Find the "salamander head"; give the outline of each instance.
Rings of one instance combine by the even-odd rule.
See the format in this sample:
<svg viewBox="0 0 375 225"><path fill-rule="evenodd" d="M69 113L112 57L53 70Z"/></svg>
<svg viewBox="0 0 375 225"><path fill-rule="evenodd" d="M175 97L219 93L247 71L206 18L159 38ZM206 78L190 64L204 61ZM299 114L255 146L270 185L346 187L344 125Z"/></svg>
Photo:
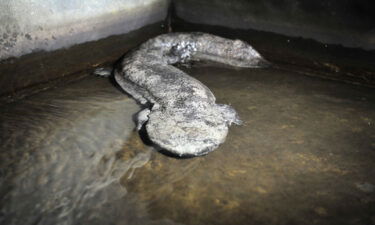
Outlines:
<svg viewBox="0 0 375 225"><path fill-rule="evenodd" d="M149 138L158 149L179 157L191 157L204 155L217 148L220 144L224 142L228 132L228 128L229 124L225 120L220 111L215 108L210 116L205 112L198 118L194 116L193 118L183 113L166 111L152 111L149 116L149 120L146 126L146 130Z"/></svg>

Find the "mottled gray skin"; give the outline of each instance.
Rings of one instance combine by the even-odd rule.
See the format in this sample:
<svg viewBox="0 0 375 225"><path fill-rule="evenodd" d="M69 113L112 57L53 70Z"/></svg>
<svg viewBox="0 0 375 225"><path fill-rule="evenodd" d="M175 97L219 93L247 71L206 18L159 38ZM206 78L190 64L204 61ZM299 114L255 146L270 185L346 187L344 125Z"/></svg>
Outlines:
<svg viewBox="0 0 375 225"><path fill-rule="evenodd" d="M171 33L158 36L144 43L138 48L126 55L122 61L114 70L115 79L121 87L141 104L149 106L138 114L138 130L144 125L151 141L160 148L178 156L197 156L206 154L216 148L225 141L228 132L228 128L232 123L240 124L241 122L235 110L230 106L215 103L216 99L212 92L202 83L172 65L178 63L185 63L192 60L208 60L218 62L237 67L262 67L267 63L252 47L240 40L231 40L204 33Z"/></svg>

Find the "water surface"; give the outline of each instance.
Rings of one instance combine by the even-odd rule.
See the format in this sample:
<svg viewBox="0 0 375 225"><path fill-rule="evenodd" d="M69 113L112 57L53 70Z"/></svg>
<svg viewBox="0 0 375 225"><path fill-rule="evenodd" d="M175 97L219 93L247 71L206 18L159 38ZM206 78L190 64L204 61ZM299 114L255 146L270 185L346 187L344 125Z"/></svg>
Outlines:
<svg viewBox="0 0 375 225"><path fill-rule="evenodd" d="M82 80L56 89L52 89L0 107L0 134L1 224L203 224L375 224L375 90L306 76L274 68L237 70L213 66L196 66L185 70L208 86L216 95L218 103L231 104L239 113L245 125L231 127L226 142L207 156L188 159L171 158L155 151L152 146L144 144L136 131L132 117L140 108L135 102L106 79L90 76Z"/></svg>

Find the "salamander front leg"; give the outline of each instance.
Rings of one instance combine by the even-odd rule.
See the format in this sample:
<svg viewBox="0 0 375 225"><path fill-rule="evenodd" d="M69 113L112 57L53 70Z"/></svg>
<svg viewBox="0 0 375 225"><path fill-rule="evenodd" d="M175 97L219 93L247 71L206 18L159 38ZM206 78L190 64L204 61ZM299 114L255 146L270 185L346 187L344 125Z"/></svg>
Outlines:
<svg viewBox="0 0 375 225"><path fill-rule="evenodd" d="M137 129L138 131L141 130L142 127L144 123L146 123L148 121L149 117L148 117L151 111L149 111L151 110L147 108L145 109L144 109L137 114Z"/></svg>

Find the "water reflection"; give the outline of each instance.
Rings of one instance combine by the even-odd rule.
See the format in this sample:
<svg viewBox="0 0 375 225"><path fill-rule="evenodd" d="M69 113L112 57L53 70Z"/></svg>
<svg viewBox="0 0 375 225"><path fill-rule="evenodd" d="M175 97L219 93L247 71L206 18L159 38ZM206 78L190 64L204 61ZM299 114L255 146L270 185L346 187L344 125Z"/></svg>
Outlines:
<svg viewBox="0 0 375 225"><path fill-rule="evenodd" d="M109 84L105 82L97 83L95 79L88 79L83 82L75 84L63 89L40 94L8 106L1 109L1 126L0 130L1 150L1 197L1 224L76 224L90 222L98 224L108 223L115 212L127 206L125 202L117 202L127 194L126 188L118 183L123 176L130 178L136 169L143 166L149 161L152 151L146 148L134 149L128 146L129 137L134 136L132 116L139 108L133 101L111 89ZM121 154L126 149L128 156Z"/></svg>

